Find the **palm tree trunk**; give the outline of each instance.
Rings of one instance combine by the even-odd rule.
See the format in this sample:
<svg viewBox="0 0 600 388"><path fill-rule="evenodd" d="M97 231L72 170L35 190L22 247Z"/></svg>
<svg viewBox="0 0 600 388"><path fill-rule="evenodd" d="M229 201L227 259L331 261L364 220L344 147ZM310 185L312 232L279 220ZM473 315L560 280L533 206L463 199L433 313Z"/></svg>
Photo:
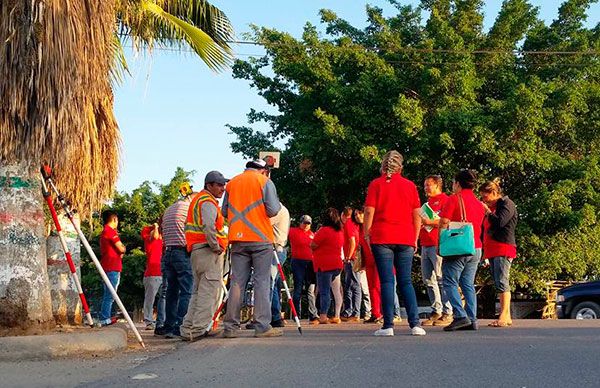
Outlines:
<svg viewBox="0 0 600 388"><path fill-rule="evenodd" d="M39 181L34 169L28 167L24 164L15 164L11 165L1 164L0 169L0 328L4 333L19 334L47 328L54 324L52 313L46 261L45 218Z"/></svg>

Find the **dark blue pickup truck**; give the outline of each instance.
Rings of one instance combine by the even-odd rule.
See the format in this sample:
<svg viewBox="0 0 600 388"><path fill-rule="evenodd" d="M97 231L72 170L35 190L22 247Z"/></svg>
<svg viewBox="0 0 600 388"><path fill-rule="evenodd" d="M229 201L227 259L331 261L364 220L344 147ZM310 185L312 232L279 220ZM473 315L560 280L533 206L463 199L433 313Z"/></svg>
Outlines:
<svg viewBox="0 0 600 388"><path fill-rule="evenodd" d="M593 281L591 282L575 284L564 288L558 291L556 302L556 310L558 318L585 319L600 319L600 281Z"/></svg>

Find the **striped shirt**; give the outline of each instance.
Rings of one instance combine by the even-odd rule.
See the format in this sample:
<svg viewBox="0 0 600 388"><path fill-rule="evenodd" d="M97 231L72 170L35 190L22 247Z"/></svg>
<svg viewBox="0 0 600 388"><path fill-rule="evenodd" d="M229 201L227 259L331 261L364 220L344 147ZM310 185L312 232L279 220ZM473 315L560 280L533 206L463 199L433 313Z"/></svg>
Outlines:
<svg viewBox="0 0 600 388"><path fill-rule="evenodd" d="M165 210L162 220L161 228L162 227L163 242L164 246L168 247L173 246L186 247L186 242L184 230L186 222L188 210L190 205L190 199L182 199L184 200L179 200Z"/></svg>

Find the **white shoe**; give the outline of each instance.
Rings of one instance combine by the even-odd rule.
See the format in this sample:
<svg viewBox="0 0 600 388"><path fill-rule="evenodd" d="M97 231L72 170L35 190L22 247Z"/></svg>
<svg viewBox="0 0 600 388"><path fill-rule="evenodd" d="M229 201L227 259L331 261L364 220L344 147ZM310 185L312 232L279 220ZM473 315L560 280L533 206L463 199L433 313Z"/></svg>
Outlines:
<svg viewBox="0 0 600 388"><path fill-rule="evenodd" d="M416 336L422 336L426 335L426 331L421 327L420 326L416 326L412 328L411 329L411 335Z"/></svg>
<svg viewBox="0 0 600 388"><path fill-rule="evenodd" d="M394 336L394 332L393 328L389 328L385 329L382 328L374 332L374 336Z"/></svg>

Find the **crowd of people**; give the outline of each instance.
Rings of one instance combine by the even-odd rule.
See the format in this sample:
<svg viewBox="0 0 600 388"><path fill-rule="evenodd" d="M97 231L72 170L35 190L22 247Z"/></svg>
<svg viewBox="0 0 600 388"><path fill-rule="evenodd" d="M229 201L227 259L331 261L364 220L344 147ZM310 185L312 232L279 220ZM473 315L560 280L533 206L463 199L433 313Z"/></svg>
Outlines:
<svg viewBox="0 0 600 388"><path fill-rule="evenodd" d="M223 326L223 338L235 338L241 328L240 311L247 283L252 275L254 298L253 320L245 327L253 329L256 337L281 337L285 321L282 316L278 263L282 265L290 255L293 281L293 304L299 316L307 316L310 325L353 323L381 324L374 336L394 336L394 324L401 321L398 293L402 298L411 335L425 336L424 326L442 326L444 331L478 330L475 276L480 265L489 266L500 303L500 315L489 326L502 327L511 326L509 274L512 261L516 256L515 230L517 219L516 205L503 193L498 180L485 182L479 189L480 200L474 192L477 179L475 171L464 169L455 174L450 195L445 194L442 179L439 175L426 176L423 186L426 202L422 205L416 185L402 175L403 157L396 151L390 151L383 158L380 175L369 184L363 209L325 209L319 217L319 227L313 232L313 217L302 214L297 225L290 228L290 212L280 201L265 160L249 161L243 173L229 180L216 170L205 176L203 191L183 196L165 211L161 221L144 228L141 232L147 257L147 268L144 274L144 322L156 335L193 341L213 333L211 323L223 296L225 253L230 251L229 292ZM101 263L114 287L118 287L121 262L125 249L117 234L118 217L112 210L103 213L104 229L100 237ZM422 277L431 306L428 319L421 321L411 274L414 256L419 246ZM111 317L112 297L105 288L99 322L106 326L115 322ZM305 290L307 298L305 313L301 299ZM152 310L158 298L156 321Z"/></svg>

